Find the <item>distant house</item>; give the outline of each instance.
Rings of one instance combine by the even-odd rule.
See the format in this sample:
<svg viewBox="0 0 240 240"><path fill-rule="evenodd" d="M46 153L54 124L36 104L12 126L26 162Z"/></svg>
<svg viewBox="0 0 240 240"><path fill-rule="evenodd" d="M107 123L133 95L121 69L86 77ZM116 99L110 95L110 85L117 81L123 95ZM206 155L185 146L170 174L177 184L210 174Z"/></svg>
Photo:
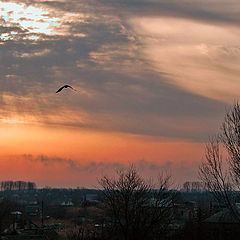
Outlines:
<svg viewBox="0 0 240 240"><path fill-rule="evenodd" d="M93 201L96 201L98 199L98 195L96 194L86 194L86 201L91 201L89 202Z"/></svg>
<svg viewBox="0 0 240 240"><path fill-rule="evenodd" d="M67 201L63 201L61 204L61 206L68 206L66 207L74 206L73 202L69 200Z"/></svg>
<svg viewBox="0 0 240 240"><path fill-rule="evenodd" d="M38 205L38 201L29 201L29 205Z"/></svg>
<svg viewBox="0 0 240 240"><path fill-rule="evenodd" d="M197 207L195 202L189 201L191 202L185 202L181 204L175 204L174 207L174 215L175 219L179 220L184 223L187 221L190 221L196 218L197 211Z"/></svg>
<svg viewBox="0 0 240 240"><path fill-rule="evenodd" d="M0 239L9 240L42 240L59 239L59 237L57 233L54 229L50 228L47 229L38 227L38 226L30 221L26 221L28 222L26 224L21 226L21 228L18 224L15 228L13 223L8 228L3 231L2 236Z"/></svg>
<svg viewBox="0 0 240 240"><path fill-rule="evenodd" d="M94 206L99 204L102 203L98 200L96 199L98 199L98 195L96 194L86 194L84 197L83 202L82 200L82 204L83 208L85 206L91 206L95 205Z"/></svg>
<svg viewBox="0 0 240 240"><path fill-rule="evenodd" d="M205 234L207 239L211 240L216 239L222 240L229 239L236 239L236 237L240 236L240 223L234 215L229 209L226 208L204 220L203 225ZM238 207L237 210L237 214L240 214L240 210Z"/></svg>

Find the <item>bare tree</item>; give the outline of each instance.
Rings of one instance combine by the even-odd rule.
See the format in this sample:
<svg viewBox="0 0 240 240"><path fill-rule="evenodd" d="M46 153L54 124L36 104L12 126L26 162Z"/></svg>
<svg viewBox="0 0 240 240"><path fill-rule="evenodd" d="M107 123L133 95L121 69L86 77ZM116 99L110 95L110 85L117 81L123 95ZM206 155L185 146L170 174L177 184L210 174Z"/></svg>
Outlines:
<svg viewBox="0 0 240 240"><path fill-rule="evenodd" d="M158 185L155 185L145 180L138 173L135 167L131 166L127 170L123 171L117 172L117 178L112 178L105 176L100 179L99 183L103 190L104 202L108 210L108 214L112 220L111 230L123 234L121 235L114 235L119 237L118 238L127 240L144 239L155 239L154 236L161 234L169 223L171 219L174 196L174 194L168 189L170 184L170 176L160 175L158 181Z"/></svg>
<svg viewBox="0 0 240 240"><path fill-rule="evenodd" d="M206 146L206 160L201 165L199 169L199 173L202 180L205 184L207 189L212 192L215 197L218 201L223 201L226 205L231 211L234 217L236 217L240 222L240 216L235 204L237 196L236 191L240 186L239 184L240 182L240 107L239 103L235 103L229 111L227 112L221 128L220 130L220 134L210 139L209 143Z"/></svg>
<svg viewBox="0 0 240 240"><path fill-rule="evenodd" d="M65 240L103 240L111 239L113 238L108 238L102 234L95 228L95 229L90 226L84 225L85 226L80 226L67 231L66 234Z"/></svg>
<svg viewBox="0 0 240 240"><path fill-rule="evenodd" d="M84 228L80 227L81 228L70 230L72 231L68 231L66 234L66 240L86 240L87 238L85 236Z"/></svg>
<svg viewBox="0 0 240 240"><path fill-rule="evenodd" d="M187 192L191 191L190 190L190 182L188 181L184 183L183 186L184 190Z"/></svg>
<svg viewBox="0 0 240 240"><path fill-rule="evenodd" d="M33 182L16 181L2 181L4 182L0 182L0 187L1 191L8 191L19 190L17 191L26 190L31 190L36 189L36 184Z"/></svg>
<svg viewBox="0 0 240 240"><path fill-rule="evenodd" d="M19 203L18 205L15 201L5 198L1 200L0 207L0 230L1 234L2 232L5 228L9 227L9 226L13 221L13 215L10 214L12 213L10 212L15 211L20 209Z"/></svg>
<svg viewBox="0 0 240 240"><path fill-rule="evenodd" d="M236 184L239 185L240 177L240 107L239 103L237 103L233 105L233 106L230 110L226 115L225 120L222 125L222 132L220 136L221 139L224 145L224 146L228 153L228 160L227 158L230 167L229 168L231 175Z"/></svg>

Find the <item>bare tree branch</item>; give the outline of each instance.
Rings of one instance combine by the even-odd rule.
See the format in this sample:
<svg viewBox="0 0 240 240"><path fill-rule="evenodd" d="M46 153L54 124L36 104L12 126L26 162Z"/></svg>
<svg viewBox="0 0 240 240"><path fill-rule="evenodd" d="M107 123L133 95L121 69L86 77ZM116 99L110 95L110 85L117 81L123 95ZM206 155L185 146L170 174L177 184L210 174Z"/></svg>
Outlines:
<svg viewBox="0 0 240 240"><path fill-rule="evenodd" d="M208 144L206 144L206 149L205 160L199 168L199 173L200 177L205 184L206 188L210 191L219 202L224 202L230 210L235 218L240 222L240 215L235 203L236 199L236 189L239 188L240 178L240 107L239 103L235 103L231 109L227 112L224 120L222 125L220 134L210 139ZM223 157L222 152L226 151L227 157ZM225 164L226 166L226 171L223 170L225 166L222 165Z"/></svg>
<svg viewBox="0 0 240 240"><path fill-rule="evenodd" d="M120 229L125 240L149 238L155 233L159 234L160 232L164 230L171 220L173 203L174 200L173 195L169 190L170 181L171 177L167 175L159 175L157 184L153 184L148 182L141 177L134 166L130 166L127 170L117 172L117 178L112 178L104 176L99 181L104 197L104 201L109 211L109 214L113 220L114 228Z"/></svg>

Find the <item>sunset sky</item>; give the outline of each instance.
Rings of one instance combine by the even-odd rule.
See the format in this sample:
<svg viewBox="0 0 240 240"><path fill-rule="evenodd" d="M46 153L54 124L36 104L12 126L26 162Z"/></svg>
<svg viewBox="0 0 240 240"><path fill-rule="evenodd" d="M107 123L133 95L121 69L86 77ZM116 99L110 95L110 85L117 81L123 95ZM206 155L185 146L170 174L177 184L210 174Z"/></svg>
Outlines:
<svg viewBox="0 0 240 240"><path fill-rule="evenodd" d="M0 180L28 180L35 181L39 187L47 186L58 187L95 187L97 182L96 178L104 174L111 174L114 169L121 169L133 162L145 177L155 177L159 171L168 169L179 184L187 180L198 180L198 165L204 158L204 142L218 131L226 110L233 102L239 99L240 87L240 0L67 0L28 0L14 1L0 1L0 173ZM70 84L79 91L66 89L55 95L56 90L64 84Z"/></svg>

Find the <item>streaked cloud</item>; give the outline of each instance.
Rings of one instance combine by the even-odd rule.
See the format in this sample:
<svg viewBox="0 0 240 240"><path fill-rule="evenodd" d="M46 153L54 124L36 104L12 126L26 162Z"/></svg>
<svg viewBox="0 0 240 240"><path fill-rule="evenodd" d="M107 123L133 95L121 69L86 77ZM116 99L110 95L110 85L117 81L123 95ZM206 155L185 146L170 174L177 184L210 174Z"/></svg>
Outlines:
<svg viewBox="0 0 240 240"><path fill-rule="evenodd" d="M158 18L138 18L132 20L132 25L136 32L140 35L140 39L142 43L142 54L153 67L155 71L165 72L169 74L169 80L180 87L199 95L224 101L232 102L233 99L237 97L239 92L238 75L240 71L240 62L239 53L240 49L238 45L240 31L238 27L227 27L204 22L200 23L193 20L189 20L178 18L167 18L162 17Z"/></svg>

